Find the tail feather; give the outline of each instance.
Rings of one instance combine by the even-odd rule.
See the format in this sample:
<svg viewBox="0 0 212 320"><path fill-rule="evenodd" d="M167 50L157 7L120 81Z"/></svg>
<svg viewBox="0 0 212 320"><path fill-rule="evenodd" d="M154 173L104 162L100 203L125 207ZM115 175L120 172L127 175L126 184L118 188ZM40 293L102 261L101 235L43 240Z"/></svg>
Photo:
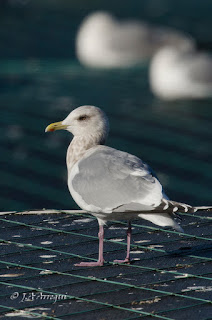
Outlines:
<svg viewBox="0 0 212 320"><path fill-rule="evenodd" d="M189 213L193 213L199 211L212 211L212 206L193 206L183 203L167 200L163 198L159 206L154 209L154 212L164 212L172 214L175 214L179 212L184 213L188 212Z"/></svg>
<svg viewBox="0 0 212 320"><path fill-rule="evenodd" d="M212 206L198 206L200 207L195 207L196 211L212 211Z"/></svg>
<svg viewBox="0 0 212 320"><path fill-rule="evenodd" d="M164 226L169 226L180 232L184 232L181 226L175 221L173 216L178 216L177 212L178 213L193 213L197 211L212 211L212 206L196 206L196 207L183 203L173 201L163 198L159 206L155 207L154 210L148 211L140 211L138 215L139 217L150 221L155 224L163 227Z"/></svg>

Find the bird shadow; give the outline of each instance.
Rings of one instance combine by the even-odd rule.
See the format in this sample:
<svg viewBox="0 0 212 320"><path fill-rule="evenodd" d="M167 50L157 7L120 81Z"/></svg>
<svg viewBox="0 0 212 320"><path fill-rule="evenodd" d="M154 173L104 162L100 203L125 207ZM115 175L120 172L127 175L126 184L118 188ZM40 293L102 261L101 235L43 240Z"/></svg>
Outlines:
<svg viewBox="0 0 212 320"><path fill-rule="evenodd" d="M193 255L198 257L211 258L212 258L212 245L210 244L204 244L204 245L188 246L181 247L176 250L170 251L166 251L168 255L173 256L184 256Z"/></svg>

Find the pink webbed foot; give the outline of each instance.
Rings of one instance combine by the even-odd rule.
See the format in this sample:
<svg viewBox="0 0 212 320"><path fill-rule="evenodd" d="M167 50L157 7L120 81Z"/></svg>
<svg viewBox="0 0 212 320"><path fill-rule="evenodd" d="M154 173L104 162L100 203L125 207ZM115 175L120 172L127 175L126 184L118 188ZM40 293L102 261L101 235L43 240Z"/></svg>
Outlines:
<svg viewBox="0 0 212 320"><path fill-rule="evenodd" d="M129 258L125 258L124 260L115 260L112 262L117 263L121 263L130 264L130 262L131 262Z"/></svg>
<svg viewBox="0 0 212 320"><path fill-rule="evenodd" d="M95 262L82 262L75 264L75 266L84 267L94 267L103 266L104 262L105 261L97 261Z"/></svg>

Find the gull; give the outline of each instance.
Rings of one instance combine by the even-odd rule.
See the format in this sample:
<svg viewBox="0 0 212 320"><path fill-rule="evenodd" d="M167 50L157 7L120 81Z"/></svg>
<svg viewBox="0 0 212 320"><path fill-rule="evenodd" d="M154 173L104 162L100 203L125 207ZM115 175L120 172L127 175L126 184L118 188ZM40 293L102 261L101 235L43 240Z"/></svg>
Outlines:
<svg viewBox="0 0 212 320"><path fill-rule="evenodd" d="M123 68L132 66L149 60L156 51L161 47L165 45L174 45L178 47L184 46L190 48L195 46L194 40L190 37L179 31L170 28L158 26L153 26L147 23L134 20L126 20L120 21L106 11L97 11L85 17L80 26L76 36L76 54L80 62L86 66L100 68Z"/></svg>
<svg viewBox="0 0 212 320"><path fill-rule="evenodd" d="M169 226L182 233L184 231L174 219L174 215L178 212L195 212L198 210L210 210L212 207L193 207L187 204L177 202L168 200L159 181L147 164L137 157L128 153L104 145L109 131L109 124L108 119L104 112L99 108L94 106L80 106L72 111L63 121L53 123L47 126L45 132L63 129L72 133L73 138L68 148L66 157L68 176L68 184L69 190L73 198L79 207L96 217L99 224L99 254L98 261L94 262L81 262L76 266L102 266L104 263L103 253L104 225L111 220L129 220L127 232L127 252L125 260L115 260L116 263L130 263L131 220L137 218L142 218L162 227Z"/></svg>
<svg viewBox="0 0 212 320"><path fill-rule="evenodd" d="M199 99L212 97L212 55L205 53L200 53L195 50L191 50L183 48L178 48L170 46L166 46L158 51L154 56L150 64L149 79L151 88L154 94L160 98L165 100L188 99Z"/></svg>

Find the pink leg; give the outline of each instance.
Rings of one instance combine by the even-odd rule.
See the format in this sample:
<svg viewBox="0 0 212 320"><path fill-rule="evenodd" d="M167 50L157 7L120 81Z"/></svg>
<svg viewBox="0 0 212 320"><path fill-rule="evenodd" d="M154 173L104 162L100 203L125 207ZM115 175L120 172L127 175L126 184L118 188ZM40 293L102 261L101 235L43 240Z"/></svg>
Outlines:
<svg viewBox="0 0 212 320"><path fill-rule="evenodd" d="M104 233L104 229L102 225L99 226L99 231L98 235L99 239L99 254L98 261L94 262L82 262L78 264L75 264L75 266L91 267L96 266L103 266L104 262L103 255L103 249Z"/></svg>
<svg viewBox="0 0 212 320"><path fill-rule="evenodd" d="M131 228L131 223L129 220L128 224L127 235L127 254L125 259L123 260L114 260L114 263L128 263L129 265L130 261L130 246L132 229Z"/></svg>

